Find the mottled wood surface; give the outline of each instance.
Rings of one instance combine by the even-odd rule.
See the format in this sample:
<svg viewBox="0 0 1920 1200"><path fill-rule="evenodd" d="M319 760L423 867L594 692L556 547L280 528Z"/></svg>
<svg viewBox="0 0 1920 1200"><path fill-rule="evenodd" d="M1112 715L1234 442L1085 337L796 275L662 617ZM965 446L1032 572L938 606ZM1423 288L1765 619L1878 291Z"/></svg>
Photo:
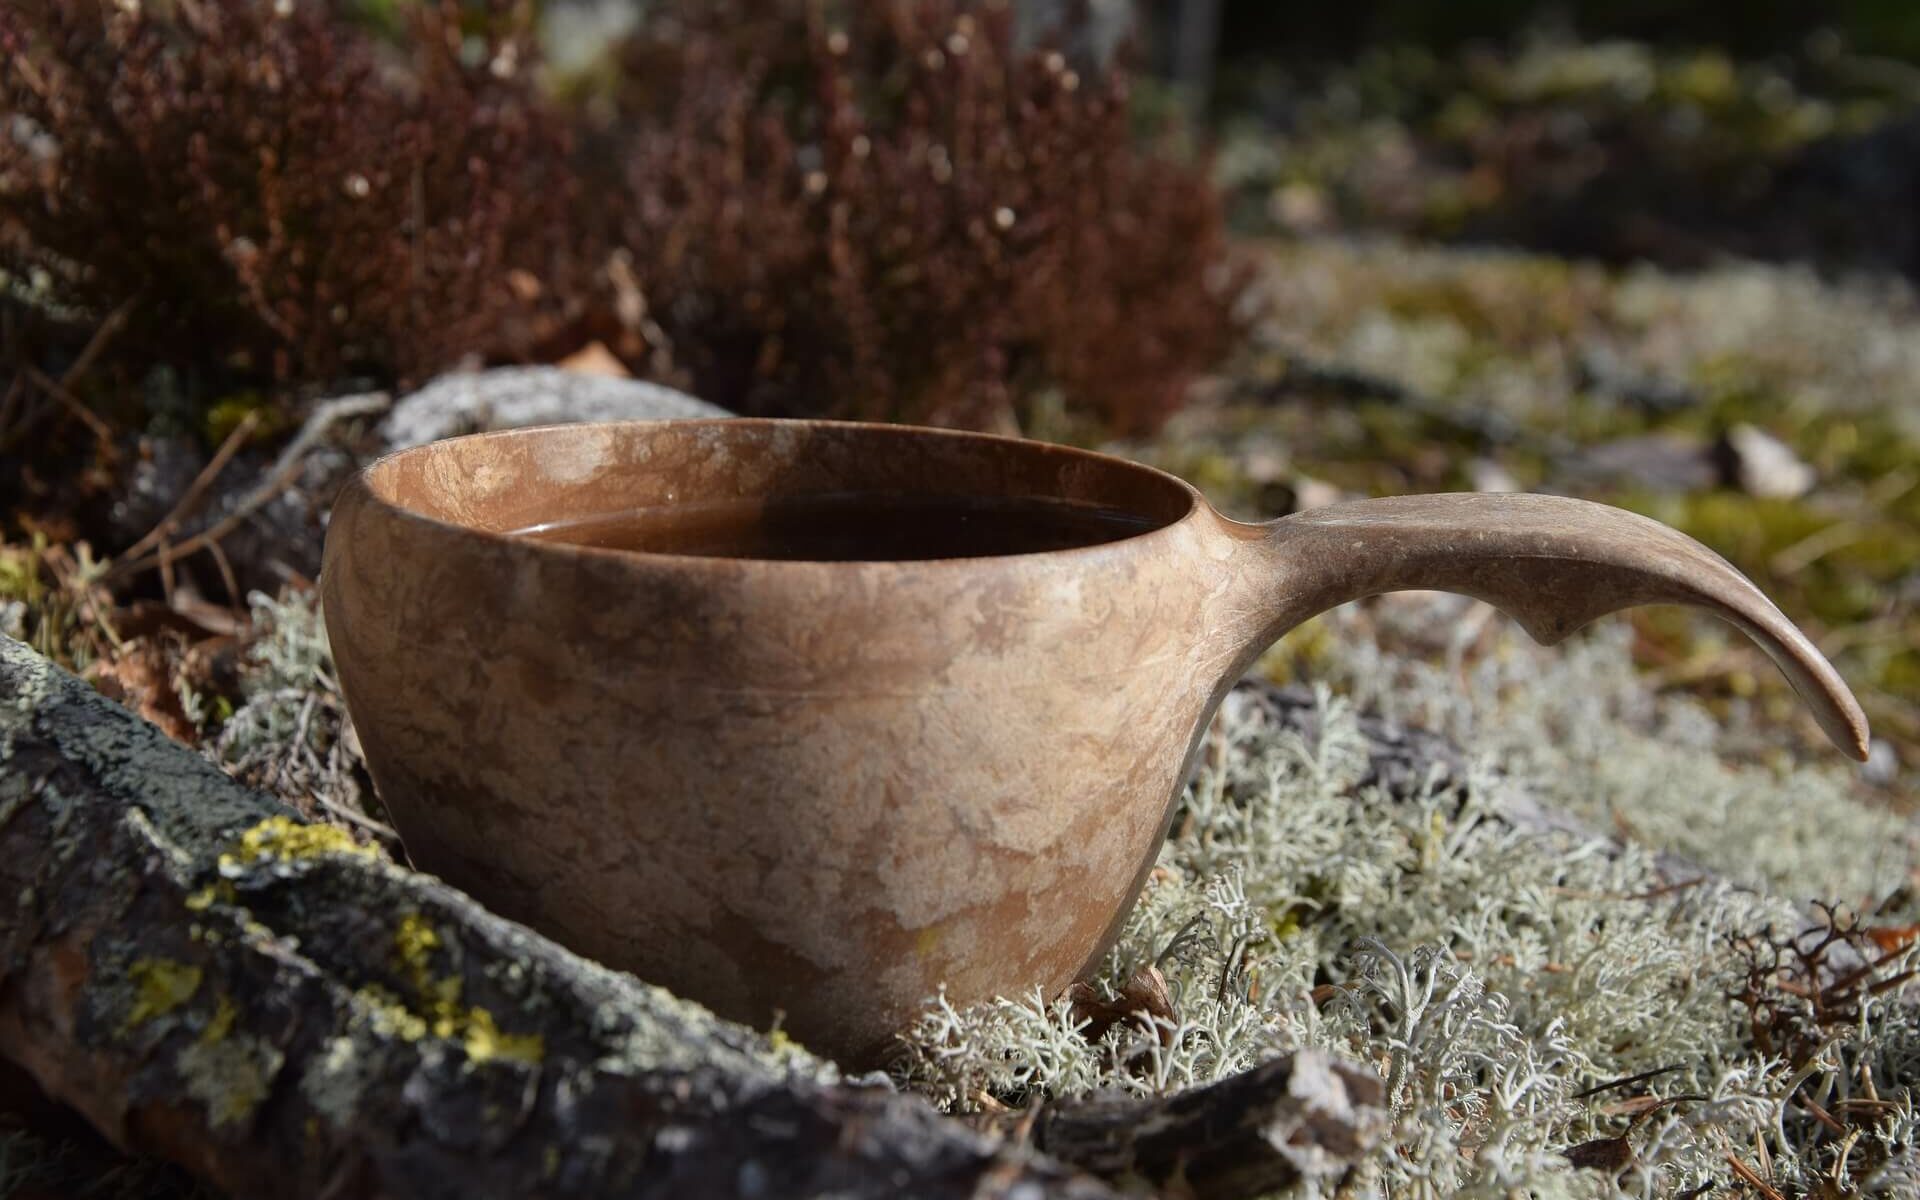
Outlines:
<svg viewBox="0 0 1920 1200"><path fill-rule="evenodd" d="M1109 1196L1107 1187L1069 1167L961 1127L910 1096L842 1084L831 1065L714 1018L701 1008L572 956L435 881L356 848L339 830L305 825L15 642L0 638L0 1052L121 1147L176 1162L235 1196L312 1197L643 1196L808 1194L970 1196Z"/></svg>
<svg viewBox="0 0 1920 1200"><path fill-rule="evenodd" d="M235 1196L318 1197L882 1196L1101 1197L1116 1194L1094 1175L1225 1200L1259 1194L1308 1175L1336 1177L1375 1143L1385 1120L1375 1077L1318 1055L1285 1058L1215 1086L1156 1101L1106 1101L1041 1111L1029 1126L982 1133L872 1081L846 1081L830 1063L587 961L489 912L466 896L257 795L18 643L0 637L0 1055L123 1150L165 1159Z"/></svg>

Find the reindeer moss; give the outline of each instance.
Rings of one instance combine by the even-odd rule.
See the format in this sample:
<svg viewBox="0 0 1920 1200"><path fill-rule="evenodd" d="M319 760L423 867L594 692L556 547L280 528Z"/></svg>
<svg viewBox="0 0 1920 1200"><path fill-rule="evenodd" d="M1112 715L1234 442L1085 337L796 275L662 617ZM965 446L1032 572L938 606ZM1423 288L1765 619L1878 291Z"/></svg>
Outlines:
<svg viewBox="0 0 1920 1200"><path fill-rule="evenodd" d="M1231 697L1146 891L1092 985L1110 998L1150 964L1162 973L1173 1002L1171 1019L1139 1014L1089 1041L1070 1002L1030 994L964 1008L936 1000L907 1036L900 1081L955 1111L1121 1091L1144 1096L1210 1083L1297 1047L1325 1047L1380 1068L1396 1118L1387 1143L1344 1182L1309 1179L1296 1194L1377 1197L1681 1197L1728 1185L1728 1154L1767 1168L1782 1195L1920 1195L1920 1117L1910 1092L1920 1058L1920 998L1902 973L1920 961L1900 933L1920 912L1905 885L1920 860L1920 833L1912 822L1863 801L1837 759L1778 769L1730 763L1720 755L1750 735L1735 713L1725 731L1691 703L1654 698L1631 668L1624 623L1612 623L1549 653L1506 631L1480 660L1429 665L1380 653L1351 609L1328 616L1331 649L1318 664L1318 736L1308 739L1272 724L1258 707ZM1811 899L1828 899L1893 940L1884 987L1817 1048L1759 1044L1742 992L1753 984L1748 948L1808 926ZM1446 732L1471 752L1467 791L1395 797L1358 785L1369 765L1357 705ZM1795 1095L1843 1108L1877 1092L1883 1106L1857 1130L1845 1155ZM1615 1175L1578 1167L1566 1152L1588 1141L1626 1135L1633 1155ZM1637 1088L1582 1095L1596 1084L1670 1066L1673 1071ZM1636 1121L1614 1104L1635 1097L1673 1101Z"/></svg>

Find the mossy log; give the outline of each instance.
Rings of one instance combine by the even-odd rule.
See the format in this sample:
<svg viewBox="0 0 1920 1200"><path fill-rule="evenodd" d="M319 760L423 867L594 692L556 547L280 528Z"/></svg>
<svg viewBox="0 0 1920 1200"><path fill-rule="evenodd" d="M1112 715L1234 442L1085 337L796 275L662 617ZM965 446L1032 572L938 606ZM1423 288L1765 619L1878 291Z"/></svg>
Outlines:
<svg viewBox="0 0 1920 1200"><path fill-rule="evenodd" d="M1107 1184L1020 1141L975 1131L880 1083L844 1080L830 1063L576 956L329 826L312 824L243 786L18 643L0 637L0 1052L122 1148L171 1160L233 1195L274 1197L722 1195L1114 1196ZM1374 1080L1278 1065L1221 1093L1221 1121L1182 1126L1197 1156L1216 1126L1249 1158L1241 1185L1208 1193L1233 1197L1352 1161L1382 1124ZM1097 1145L1095 1168L1168 1179L1188 1151L1167 1141L1158 1103L1061 1112L1062 1146ZM1161 1136L1139 1155L1124 1151L1135 1125ZM1302 1083L1320 1077L1337 1085L1323 1097Z"/></svg>

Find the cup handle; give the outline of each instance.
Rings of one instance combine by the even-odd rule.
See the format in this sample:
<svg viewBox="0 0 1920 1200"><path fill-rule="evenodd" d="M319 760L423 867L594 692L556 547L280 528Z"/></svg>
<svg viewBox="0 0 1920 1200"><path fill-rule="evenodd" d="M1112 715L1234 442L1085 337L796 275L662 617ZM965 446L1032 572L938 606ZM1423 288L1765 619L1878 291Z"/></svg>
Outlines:
<svg viewBox="0 0 1920 1200"><path fill-rule="evenodd" d="M1868 721L1850 689L1817 648L1737 569L1695 539L1656 521L1604 504L1548 495L1456 493L1373 499L1314 509L1259 526L1258 542L1272 560L1261 574L1268 589L1262 647L1302 621L1343 602L1395 590L1429 589L1460 593L1487 602L1516 619L1539 643L1552 645L1600 616L1642 604L1673 603L1703 608L1741 628L1773 658L1836 747L1864 761L1868 747Z"/></svg>

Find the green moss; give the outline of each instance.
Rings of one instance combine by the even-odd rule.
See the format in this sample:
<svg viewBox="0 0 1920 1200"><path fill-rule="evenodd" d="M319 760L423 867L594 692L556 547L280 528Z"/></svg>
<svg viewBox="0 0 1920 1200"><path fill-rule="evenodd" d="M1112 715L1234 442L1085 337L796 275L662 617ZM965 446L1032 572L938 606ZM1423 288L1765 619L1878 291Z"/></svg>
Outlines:
<svg viewBox="0 0 1920 1200"><path fill-rule="evenodd" d="M24 546L16 545L0 545L0 600L15 600L30 606L37 606L45 596L47 586L42 577L40 555L44 552L46 543L43 535L36 535L32 544Z"/></svg>
<svg viewBox="0 0 1920 1200"><path fill-rule="evenodd" d="M83 670L98 654L118 641L99 587L108 565L95 559L87 542L55 547L43 532L36 530L25 543L8 543L0 538L0 634L19 639L42 655L72 669Z"/></svg>
<svg viewBox="0 0 1920 1200"><path fill-rule="evenodd" d="M276 404L273 398L256 391L245 391L228 395L210 404L203 415L201 433L208 446L217 447L226 441L242 423L252 416L255 426L250 440L264 439L285 429L289 422L285 408Z"/></svg>
<svg viewBox="0 0 1920 1200"><path fill-rule="evenodd" d="M1735 102L1740 96L1739 80L1732 60L1718 49L1698 52L1675 63L1665 65L1658 75L1659 90L1667 100L1694 104L1707 108L1724 108Z"/></svg>
<svg viewBox="0 0 1920 1200"><path fill-rule="evenodd" d="M1684 530L1737 563L1748 563L1761 570L1768 558L1823 529L1833 521L1799 499L1753 497L1733 491L1712 491L1679 495L1629 495L1616 498L1616 502Z"/></svg>
<svg viewBox="0 0 1920 1200"><path fill-rule="evenodd" d="M1285 683L1298 678L1311 678L1334 650L1333 633L1326 619L1316 616L1295 627L1265 651L1256 662L1253 673L1272 682Z"/></svg>

